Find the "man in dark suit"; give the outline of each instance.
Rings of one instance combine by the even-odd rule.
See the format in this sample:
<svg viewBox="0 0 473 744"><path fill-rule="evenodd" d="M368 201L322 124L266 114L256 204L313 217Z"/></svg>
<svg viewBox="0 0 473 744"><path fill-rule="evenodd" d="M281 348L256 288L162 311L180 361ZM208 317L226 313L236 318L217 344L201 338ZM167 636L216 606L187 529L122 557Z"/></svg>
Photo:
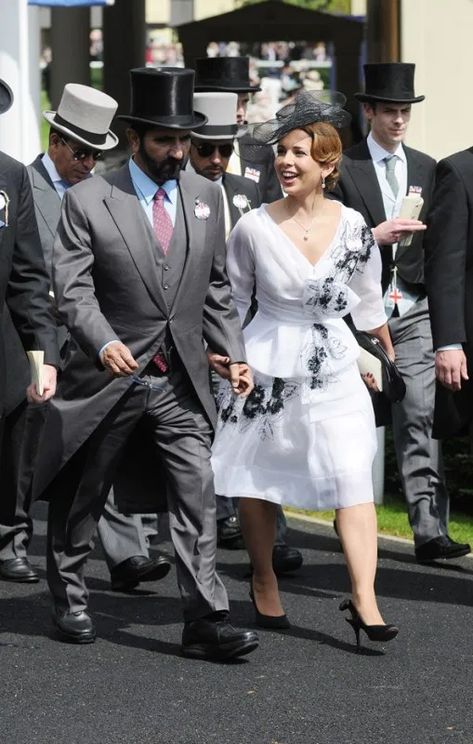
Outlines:
<svg viewBox="0 0 473 744"><path fill-rule="evenodd" d="M210 445L216 412L209 384L206 344L217 354L228 357L225 373L237 393L249 393L253 385L246 363L239 322L226 275L222 196L218 187L192 173L180 173L190 146L190 132L207 120L192 110L194 71L175 68L131 70L131 113L123 116L129 123L128 135L133 158L120 170L81 184L66 193L54 249L53 276L58 307L72 335L58 393L46 425L35 478L35 490L51 496L48 530L48 580L55 604L54 622L62 638L81 643L94 641L95 627L87 607L88 593L82 577L85 556L76 549L89 543L127 441L140 426L143 440L152 444L153 454L145 464L156 496L166 488L171 532L184 611L183 654L194 657L223 659L248 653L258 646L256 633L236 630L229 624L227 594L215 570L216 552L215 498L210 460Z"/></svg>
<svg viewBox="0 0 473 744"><path fill-rule="evenodd" d="M439 558L453 558L469 553L469 545L454 542L448 535L448 495L442 474L438 444L432 438L435 380L428 306L423 275L423 221L430 204L436 161L423 153L403 145L409 123L412 105L425 99L414 94L414 65L403 63L365 64L366 91L355 95L361 102L371 130L367 138L344 153L340 179L336 193L343 203L362 213L380 247L382 259L382 284L390 330L396 355L396 362L405 380L407 392L403 402L392 406L392 424L397 461L415 540L415 554L419 562L427 562ZM409 193L422 194L424 204L418 220L402 219L399 214L404 196ZM403 245L403 239L413 234L412 245Z"/></svg>
<svg viewBox="0 0 473 744"><path fill-rule="evenodd" d="M440 437L469 435L473 440L473 393L472 380L469 376L473 368L473 218L472 210L473 188L473 147L442 159L437 165L435 187L428 219L428 228L426 236L426 257L425 271L430 310L436 372L438 383L435 413L434 434Z"/></svg>
<svg viewBox="0 0 473 744"><path fill-rule="evenodd" d="M56 369L59 363L55 324L51 314L48 294L49 282L44 263L35 217L30 185L25 166L0 151L0 391L0 443L4 434L4 447L0 447L0 474L2 485L0 504L0 553L8 542L11 528L15 517L6 489L16 477L20 454L14 458L11 446L13 431L17 431L17 405L15 381L20 380L22 386L21 399L26 394L29 402L38 404L33 410L33 419L54 394L56 386ZM25 558L13 555L0 557L0 578L17 581L37 581L38 577ZM31 377L26 370L25 350L44 350L44 389L41 395L34 384L27 385ZM9 109L13 99L12 91L4 82L0 81L0 115ZM16 330L19 348L13 344L8 329L11 323ZM19 435L17 444L19 451L21 437ZM19 365L18 356L24 357Z"/></svg>
<svg viewBox="0 0 473 744"><path fill-rule="evenodd" d="M192 168L202 176L219 184L222 191L224 205L225 227L226 238L238 220L244 213L261 205L261 197L258 185L250 179L227 172L228 164L236 146L247 134L243 119L235 123L235 108L239 105L237 94L231 92L212 91L194 93L194 108L208 118L208 124L193 133L190 151L190 163ZM240 525L235 506L232 500L217 495L217 537L219 546L234 549L244 548ZM300 551L286 543L287 526L282 507L278 507L277 535L273 553L274 571L279 575L297 570L302 565L303 559Z"/></svg>
<svg viewBox="0 0 473 744"><path fill-rule="evenodd" d="M109 96L88 86L67 83L63 92L57 112L45 111L44 116L51 125L47 152L39 155L28 168L42 248L48 272L52 277L53 267L53 244L60 215L62 199L67 189L90 178L97 162L102 159L104 151L113 149L119 140L108 128L117 109L116 101ZM110 571L112 590L127 591L136 587L140 581L154 581L165 576L171 567L169 561L163 557L150 557L142 520L139 515L124 515L117 511L112 490L109 494L97 530L107 564ZM32 521L28 513L28 504L24 502L27 494L17 491L15 526L11 529L11 538L0 552L1 557L25 556L32 534ZM67 338L67 330L58 318L59 345L64 346ZM96 130L109 131L104 141L98 148Z"/></svg>
<svg viewBox="0 0 473 744"><path fill-rule="evenodd" d="M237 124L241 126L246 123L247 108L251 94L261 90L260 86L251 84L249 72L249 57L217 57L213 58L200 58L196 60L196 79L195 88L196 92L232 92L238 94L238 100L236 114ZM242 176L257 183L263 202L270 203L282 197L282 191L274 169L274 153L271 146L256 146L250 135L247 133L235 141L235 146L227 170L231 173Z"/></svg>

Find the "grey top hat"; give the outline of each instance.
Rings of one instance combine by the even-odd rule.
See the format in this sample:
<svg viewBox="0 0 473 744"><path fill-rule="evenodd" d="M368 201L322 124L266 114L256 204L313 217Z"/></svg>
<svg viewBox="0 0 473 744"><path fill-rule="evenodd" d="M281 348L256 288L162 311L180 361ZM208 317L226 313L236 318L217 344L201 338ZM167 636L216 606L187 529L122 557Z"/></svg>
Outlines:
<svg viewBox="0 0 473 744"><path fill-rule="evenodd" d="M104 150L113 149L118 143L118 138L109 128L118 106L117 102L110 96L89 86L69 82L65 87L57 111L44 111L43 115L52 127L79 142L93 148Z"/></svg>
<svg viewBox="0 0 473 744"><path fill-rule="evenodd" d="M223 140L227 140L243 136L247 131L247 127L243 126L238 126L236 122L236 113L238 98L237 93L227 92L198 92L194 94L194 110L207 117L208 122L196 132L192 131L192 136L196 139L211 141Z"/></svg>
<svg viewBox="0 0 473 744"><path fill-rule="evenodd" d="M11 106L13 102L13 94L11 89L4 81L0 79L0 114L5 113Z"/></svg>

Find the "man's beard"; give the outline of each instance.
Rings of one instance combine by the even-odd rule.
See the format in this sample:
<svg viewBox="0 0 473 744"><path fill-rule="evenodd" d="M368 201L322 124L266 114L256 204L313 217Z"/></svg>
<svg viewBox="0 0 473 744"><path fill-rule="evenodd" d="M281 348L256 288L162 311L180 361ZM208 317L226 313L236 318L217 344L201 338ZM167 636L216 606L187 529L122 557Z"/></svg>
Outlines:
<svg viewBox="0 0 473 744"><path fill-rule="evenodd" d="M161 184L169 180L179 180L181 170L184 168L188 158L187 157L180 160L170 157L166 158L158 164L154 159L149 156L141 140L139 150L140 156L150 177L157 183Z"/></svg>

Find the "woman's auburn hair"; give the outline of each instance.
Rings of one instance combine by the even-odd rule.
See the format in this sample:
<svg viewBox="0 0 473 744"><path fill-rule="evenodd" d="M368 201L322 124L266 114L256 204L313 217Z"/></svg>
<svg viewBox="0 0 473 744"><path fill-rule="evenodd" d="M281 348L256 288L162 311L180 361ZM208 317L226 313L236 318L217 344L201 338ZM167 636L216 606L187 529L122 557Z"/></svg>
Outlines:
<svg viewBox="0 0 473 744"><path fill-rule="evenodd" d="M302 127L312 139L311 150L311 157L321 165L332 165L335 169L325 178L326 190L329 191L335 187L340 175L339 168L342 156L342 144L338 133L334 126L326 122L316 122Z"/></svg>

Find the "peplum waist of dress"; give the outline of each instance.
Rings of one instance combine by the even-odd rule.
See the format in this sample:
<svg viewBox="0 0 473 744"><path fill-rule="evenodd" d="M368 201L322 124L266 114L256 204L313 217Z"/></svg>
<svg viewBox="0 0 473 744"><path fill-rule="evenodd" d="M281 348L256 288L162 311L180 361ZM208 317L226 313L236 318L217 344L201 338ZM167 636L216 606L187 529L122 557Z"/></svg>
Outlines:
<svg viewBox="0 0 473 744"><path fill-rule="evenodd" d="M330 279L308 279L303 286L302 296L291 300L258 298L258 312L244 331L248 362L255 371L273 377L300 379L310 378L312 388L323 387L327 381L352 364L359 357L359 347L343 318L360 302L357 296L346 284L339 284Z"/></svg>

